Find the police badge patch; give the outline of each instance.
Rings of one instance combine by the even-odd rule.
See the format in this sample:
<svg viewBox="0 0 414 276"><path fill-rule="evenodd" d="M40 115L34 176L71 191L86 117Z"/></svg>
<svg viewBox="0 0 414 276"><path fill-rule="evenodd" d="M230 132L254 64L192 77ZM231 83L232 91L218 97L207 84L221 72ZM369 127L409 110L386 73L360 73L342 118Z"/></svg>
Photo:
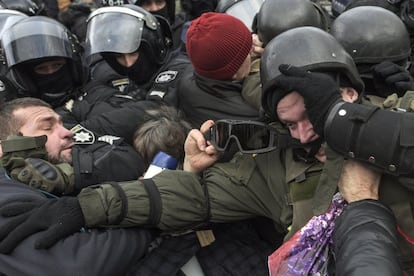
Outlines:
<svg viewBox="0 0 414 276"><path fill-rule="evenodd" d="M93 132L89 130L78 124L71 129L71 131L73 134L73 136L75 144L93 144L95 141L95 136Z"/></svg>
<svg viewBox="0 0 414 276"><path fill-rule="evenodd" d="M167 83L173 81L176 77L178 73L178 71L172 71L171 70L162 72L160 74L159 73L155 80L155 83Z"/></svg>

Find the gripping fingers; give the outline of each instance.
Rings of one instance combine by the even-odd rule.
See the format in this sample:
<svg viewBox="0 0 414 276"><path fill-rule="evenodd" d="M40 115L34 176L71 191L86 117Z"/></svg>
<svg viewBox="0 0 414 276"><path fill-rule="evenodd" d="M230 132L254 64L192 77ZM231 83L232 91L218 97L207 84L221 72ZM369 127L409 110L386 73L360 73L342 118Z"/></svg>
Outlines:
<svg viewBox="0 0 414 276"><path fill-rule="evenodd" d="M392 84L400 82L408 82L406 83L411 84L411 80L408 73L402 72L400 72L389 76L386 78L386 82L389 84Z"/></svg>
<svg viewBox="0 0 414 276"><path fill-rule="evenodd" d="M303 78L299 77L298 77L282 75L277 78L277 87L287 92L302 90L300 89L304 86L303 82Z"/></svg>
<svg viewBox="0 0 414 276"><path fill-rule="evenodd" d="M0 232L0 253L4 254L8 254L12 252L17 245L28 236L31 235L23 231L19 231L22 225L27 218L28 217L23 215L18 217L17 217L9 222L2 226Z"/></svg>
<svg viewBox="0 0 414 276"><path fill-rule="evenodd" d="M51 247L60 240L61 240L74 233L70 231L65 231L66 229L64 225L65 224L59 223L52 226L46 231L40 234L38 238L35 242L35 248L38 249L47 249Z"/></svg>
<svg viewBox="0 0 414 276"><path fill-rule="evenodd" d="M279 67L279 71L283 74L287 76L305 77L307 75L307 71L301 68L288 64L281 64Z"/></svg>
<svg viewBox="0 0 414 276"><path fill-rule="evenodd" d="M403 69L399 66L398 65L388 61L384 62L382 62L374 67L374 69L375 73L376 73L382 77L386 77L403 71Z"/></svg>
<svg viewBox="0 0 414 276"><path fill-rule="evenodd" d="M21 170L20 171L17 175L17 180L21 181L22 183L29 184L29 183L33 176L32 172L30 168L26 166Z"/></svg>
<svg viewBox="0 0 414 276"><path fill-rule="evenodd" d="M34 208L38 206L38 204L34 202L21 202L17 203L14 203L8 204L0 208L0 215L4 217L12 217L17 216L30 211L34 209Z"/></svg>

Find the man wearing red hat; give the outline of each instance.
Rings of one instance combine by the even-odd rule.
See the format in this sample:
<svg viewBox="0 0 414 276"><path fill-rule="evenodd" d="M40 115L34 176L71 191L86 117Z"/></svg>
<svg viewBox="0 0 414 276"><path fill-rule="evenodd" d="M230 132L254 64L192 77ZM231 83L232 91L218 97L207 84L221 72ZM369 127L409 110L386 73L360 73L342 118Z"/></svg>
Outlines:
<svg viewBox="0 0 414 276"><path fill-rule="evenodd" d="M209 119L243 119L258 120L259 112L245 101L241 94L245 81L245 77L249 74L251 66L251 59L250 52L252 48L252 36L249 30L242 21L228 14L209 12L192 21L187 33L186 42L186 49L192 65L185 72L179 84L179 97L180 107L185 113L194 127L199 128L203 122Z"/></svg>

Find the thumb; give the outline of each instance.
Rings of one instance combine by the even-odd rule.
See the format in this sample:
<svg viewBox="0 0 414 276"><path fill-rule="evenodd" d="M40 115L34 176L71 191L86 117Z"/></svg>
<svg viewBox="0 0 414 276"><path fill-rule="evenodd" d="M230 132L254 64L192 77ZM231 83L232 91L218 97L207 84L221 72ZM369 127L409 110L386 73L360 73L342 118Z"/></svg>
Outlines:
<svg viewBox="0 0 414 276"><path fill-rule="evenodd" d="M279 71L283 74L287 76L291 76L304 77L307 75L307 71L299 67L294 66L289 64L281 64L279 67Z"/></svg>

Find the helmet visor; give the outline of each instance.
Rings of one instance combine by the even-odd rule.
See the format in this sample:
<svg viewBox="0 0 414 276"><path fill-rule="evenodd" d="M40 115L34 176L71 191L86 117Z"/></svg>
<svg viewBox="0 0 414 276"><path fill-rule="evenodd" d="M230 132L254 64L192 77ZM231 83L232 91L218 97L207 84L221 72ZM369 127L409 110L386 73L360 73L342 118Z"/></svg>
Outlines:
<svg viewBox="0 0 414 276"><path fill-rule="evenodd" d="M17 11L11 10L0 10L0 38L1 38L4 31L9 28L17 22L22 20L28 17L28 16L24 14Z"/></svg>
<svg viewBox="0 0 414 276"><path fill-rule="evenodd" d="M244 0L246 1L241 1L236 3L230 7L226 10L226 13L235 17L239 19L248 27L251 32L252 28L252 24L254 17L259 10L264 0Z"/></svg>
<svg viewBox="0 0 414 276"><path fill-rule="evenodd" d="M145 21L144 20L144 15L138 12L131 10L131 13L111 12L107 12L92 14L88 22L86 38L85 53L86 57L99 53L105 52L124 53L122 54L131 53L137 51L140 45ZM115 9L117 7L110 7L111 9Z"/></svg>
<svg viewBox="0 0 414 276"><path fill-rule="evenodd" d="M32 21L25 20L17 23L8 29L3 33L2 42L3 47L7 61L9 67L26 61L46 57L61 57L72 58L72 47L68 37L68 33L60 25L55 22L43 21L35 21L36 24Z"/></svg>

